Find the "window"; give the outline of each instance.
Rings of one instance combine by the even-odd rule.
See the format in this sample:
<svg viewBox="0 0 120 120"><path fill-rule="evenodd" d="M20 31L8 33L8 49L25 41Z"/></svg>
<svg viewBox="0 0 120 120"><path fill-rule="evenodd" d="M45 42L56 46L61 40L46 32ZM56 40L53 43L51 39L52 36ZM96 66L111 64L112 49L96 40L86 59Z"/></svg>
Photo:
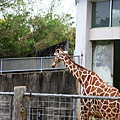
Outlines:
<svg viewBox="0 0 120 120"><path fill-rule="evenodd" d="M113 0L112 13L112 24L113 28L115 26L120 26L120 0Z"/></svg>
<svg viewBox="0 0 120 120"><path fill-rule="evenodd" d="M105 1L97 2L93 2L92 5L92 28L99 27L109 27L109 26L111 27L120 26L120 0L107 0Z"/></svg>
<svg viewBox="0 0 120 120"><path fill-rule="evenodd" d="M109 1L106 1L102 2L93 2L92 7L92 27L108 27L109 26L109 22L110 18L109 19L110 13L110 6Z"/></svg>

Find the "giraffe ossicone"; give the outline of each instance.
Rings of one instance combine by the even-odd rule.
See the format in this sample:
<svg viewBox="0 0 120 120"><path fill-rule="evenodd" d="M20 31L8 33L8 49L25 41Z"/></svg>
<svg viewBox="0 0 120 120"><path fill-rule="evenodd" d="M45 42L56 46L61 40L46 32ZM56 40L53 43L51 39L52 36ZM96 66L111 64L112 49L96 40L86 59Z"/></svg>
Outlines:
<svg viewBox="0 0 120 120"><path fill-rule="evenodd" d="M118 89L114 87L109 85L102 80L96 73L81 66L77 64L67 55L65 51L62 50L62 48L57 47L54 54L55 56L52 66L53 67L54 67L59 63L62 61L63 61L65 65L73 76L77 79L76 80L80 82L83 87L83 89L82 94L85 95L102 96L116 97L120 97L120 94ZM92 116L101 120L120 120L120 100L94 100L82 99L82 103L80 117L81 115L81 120L88 120L89 117Z"/></svg>

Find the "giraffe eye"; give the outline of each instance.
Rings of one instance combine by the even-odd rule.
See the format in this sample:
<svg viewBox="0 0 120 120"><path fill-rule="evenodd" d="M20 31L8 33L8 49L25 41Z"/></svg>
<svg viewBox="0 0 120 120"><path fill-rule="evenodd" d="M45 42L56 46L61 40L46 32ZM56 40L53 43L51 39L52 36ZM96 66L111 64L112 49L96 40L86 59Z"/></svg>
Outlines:
<svg viewBox="0 0 120 120"><path fill-rule="evenodd" d="M63 56L61 56L61 59L63 59Z"/></svg>

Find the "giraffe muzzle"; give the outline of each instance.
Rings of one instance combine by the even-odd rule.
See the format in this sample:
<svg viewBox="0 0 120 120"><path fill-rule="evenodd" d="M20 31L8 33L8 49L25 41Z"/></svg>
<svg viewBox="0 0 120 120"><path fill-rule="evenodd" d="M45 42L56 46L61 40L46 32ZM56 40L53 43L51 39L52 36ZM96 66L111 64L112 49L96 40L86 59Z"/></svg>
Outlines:
<svg viewBox="0 0 120 120"><path fill-rule="evenodd" d="M56 64L53 63L51 66L53 68L55 68Z"/></svg>

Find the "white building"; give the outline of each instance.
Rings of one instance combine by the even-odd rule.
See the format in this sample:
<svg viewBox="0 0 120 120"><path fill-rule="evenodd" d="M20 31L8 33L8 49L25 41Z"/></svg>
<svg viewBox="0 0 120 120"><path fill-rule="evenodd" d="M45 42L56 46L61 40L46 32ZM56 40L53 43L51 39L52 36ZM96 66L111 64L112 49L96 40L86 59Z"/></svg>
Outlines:
<svg viewBox="0 0 120 120"><path fill-rule="evenodd" d="M75 55L80 55L81 57L81 65L84 66L89 69L94 71L106 82L120 89L120 0L75 0L76 2L77 11L76 18L77 18L76 23L76 36Z"/></svg>

